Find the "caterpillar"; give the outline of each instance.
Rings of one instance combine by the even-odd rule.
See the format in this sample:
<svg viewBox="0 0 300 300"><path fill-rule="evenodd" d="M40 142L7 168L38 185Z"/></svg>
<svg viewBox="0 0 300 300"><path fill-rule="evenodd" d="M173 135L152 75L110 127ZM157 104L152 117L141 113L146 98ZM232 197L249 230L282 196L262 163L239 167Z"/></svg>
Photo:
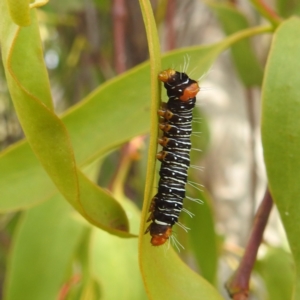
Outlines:
<svg viewBox="0 0 300 300"><path fill-rule="evenodd" d="M158 75L159 80L163 82L168 96L168 102L163 104L158 114L164 121L158 125L163 132L163 136L157 142L164 148L157 155L157 159L161 161L161 165L159 173L160 177L157 194L153 198L149 210L150 215L147 222L151 222L145 233L150 232L152 246L158 246L162 245L172 236L172 228L174 224L178 222L179 215L183 209L183 200L185 197L185 186L187 182L187 173L190 163L190 158L191 142L190 138L192 131L192 113L196 100L196 96L200 89L197 81L190 79L186 73L176 71L172 69L167 69Z"/></svg>

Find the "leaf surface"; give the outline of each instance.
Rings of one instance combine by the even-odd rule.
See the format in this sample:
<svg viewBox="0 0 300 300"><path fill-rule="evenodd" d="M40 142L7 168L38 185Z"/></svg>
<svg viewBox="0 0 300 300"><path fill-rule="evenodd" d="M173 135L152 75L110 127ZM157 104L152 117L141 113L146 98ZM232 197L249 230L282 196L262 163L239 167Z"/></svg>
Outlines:
<svg viewBox="0 0 300 300"><path fill-rule="evenodd" d="M296 272L295 290L293 299L300 299L300 242L299 238L300 234L300 200L299 196L300 192L299 182L300 174L300 100L300 90L299 86L300 78L300 42L299 38L300 32L300 20L297 18L291 18L280 25L274 35L268 60L266 70L263 86L262 103L262 136L264 155L268 178L270 191L279 211L288 239L295 262Z"/></svg>
<svg viewBox="0 0 300 300"><path fill-rule="evenodd" d="M85 177L76 165L70 137L63 122L54 114L48 76L44 61L35 10L31 9L31 25L26 27L20 27L14 24L10 18L5 0L0 5L2 16L0 26L0 38L3 63L8 86L17 114L30 146L57 188L73 207L92 223L114 234L127 235L128 227L128 221L122 207L106 191L102 190ZM8 169L12 168L5 162ZM9 172L5 168L2 172ZM26 196L21 194L22 199ZM54 194L50 191L48 195Z"/></svg>
<svg viewBox="0 0 300 300"><path fill-rule="evenodd" d="M11 256L8 265L8 272L5 283L4 290L4 300L24 299L37 300L52 300L57 298L59 291L66 280L67 272L70 269L74 253L82 235L83 231L83 225L74 219L74 212L68 203L64 202L60 195L46 202L27 211L21 219L14 237Z"/></svg>

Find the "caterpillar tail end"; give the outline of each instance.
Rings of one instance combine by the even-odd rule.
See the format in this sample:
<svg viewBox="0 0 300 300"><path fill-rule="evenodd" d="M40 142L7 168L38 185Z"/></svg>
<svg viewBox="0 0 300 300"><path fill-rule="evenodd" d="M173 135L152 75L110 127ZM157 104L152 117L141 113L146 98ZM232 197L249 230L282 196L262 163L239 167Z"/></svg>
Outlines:
<svg viewBox="0 0 300 300"><path fill-rule="evenodd" d="M160 234L151 234L152 238L151 239L151 244L154 246L158 246L162 245L168 240L172 233L172 228L170 227L168 227L166 231L164 233Z"/></svg>

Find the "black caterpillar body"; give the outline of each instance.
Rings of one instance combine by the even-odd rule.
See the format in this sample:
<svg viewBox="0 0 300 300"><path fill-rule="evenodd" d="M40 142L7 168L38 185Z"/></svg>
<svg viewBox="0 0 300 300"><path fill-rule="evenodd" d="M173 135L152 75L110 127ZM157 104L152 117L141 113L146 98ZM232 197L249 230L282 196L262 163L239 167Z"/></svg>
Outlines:
<svg viewBox="0 0 300 300"><path fill-rule="evenodd" d="M160 176L158 191L152 200L149 211L151 214L147 221L152 221L145 233L150 232L152 245L157 246L164 244L172 234L172 227L178 220L179 215L183 207L183 200L185 197L185 187L187 180L187 173L190 163L190 155L191 143L190 138L192 131L192 112L195 105L197 93L200 89L197 81L191 79L184 73L176 71L172 69L168 69L159 74L159 79L164 83L169 99L157 113L165 120L159 126L163 133L163 137L158 141L163 147L162 151L157 154L157 158L161 161Z"/></svg>

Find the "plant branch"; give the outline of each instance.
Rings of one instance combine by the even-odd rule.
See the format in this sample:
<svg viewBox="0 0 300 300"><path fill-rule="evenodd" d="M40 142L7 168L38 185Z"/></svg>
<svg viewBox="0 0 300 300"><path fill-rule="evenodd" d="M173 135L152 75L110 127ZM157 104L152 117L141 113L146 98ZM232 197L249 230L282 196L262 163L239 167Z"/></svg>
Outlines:
<svg viewBox="0 0 300 300"><path fill-rule="evenodd" d="M258 26L249 28L242 30L239 31L233 34L232 34L226 38L221 42L220 43L224 49L228 48L229 47L235 43L243 39L247 38L260 34L271 32L274 30L274 27L269 25L264 25L262 26Z"/></svg>
<svg viewBox="0 0 300 300"><path fill-rule="evenodd" d="M264 197L256 214L252 231L247 245L245 251L244 255L238 268L236 271L226 284L226 288L232 299L237 300L244 300L248 299L249 289L249 284L251 272L253 268L255 262L258 249L260 245L267 222L273 203L272 198L268 189L267 189Z"/></svg>
<svg viewBox="0 0 300 300"><path fill-rule="evenodd" d="M249 140L250 146L250 176L249 185L251 200L251 211L250 216L251 220L253 219L255 211L255 194L257 186L257 175L256 170L257 166L255 154L255 144L256 146L255 137L256 122L255 103L256 105L254 94L253 96L253 91L251 88L247 88L246 91L246 111L248 116L248 120L250 129L250 136Z"/></svg>
<svg viewBox="0 0 300 300"><path fill-rule="evenodd" d="M168 1L167 5L166 18L166 25L167 33L166 38L167 36L167 51L169 51L175 49L176 45L176 35L174 23L175 23L174 18L175 20L176 6L176 2L174 1Z"/></svg>
<svg viewBox="0 0 300 300"><path fill-rule="evenodd" d="M112 15L114 26L113 25L114 47L114 59L115 69L118 75L126 71L126 49L125 45L126 33L126 26L128 15L125 0L112 0Z"/></svg>

